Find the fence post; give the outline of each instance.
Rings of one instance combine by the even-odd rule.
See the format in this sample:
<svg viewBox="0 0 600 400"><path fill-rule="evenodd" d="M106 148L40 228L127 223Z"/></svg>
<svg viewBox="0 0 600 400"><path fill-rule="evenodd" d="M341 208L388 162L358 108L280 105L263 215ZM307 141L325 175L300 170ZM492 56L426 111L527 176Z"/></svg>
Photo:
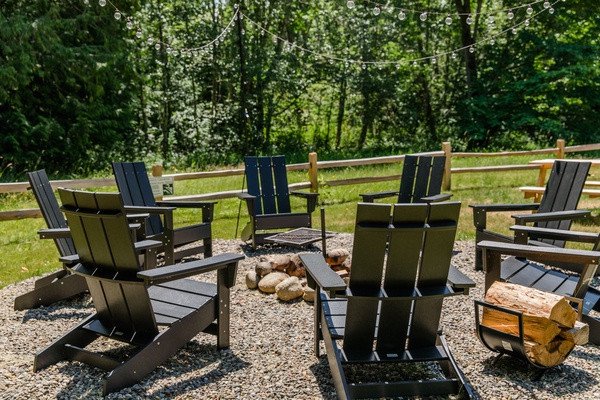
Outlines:
<svg viewBox="0 0 600 400"><path fill-rule="evenodd" d="M451 148L451 142L442 142L442 149L446 157L443 178L443 190L451 190L451 153L452 155Z"/></svg>
<svg viewBox="0 0 600 400"><path fill-rule="evenodd" d="M557 158L560 159L564 159L565 157L565 140L563 139L557 139L556 145L557 147Z"/></svg>
<svg viewBox="0 0 600 400"><path fill-rule="evenodd" d="M162 164L154 164L152 167L152 176L155 177L162 177L163 173L163 168ZM155 196L155 200L162 200L163 198L163 196L161 195L156 197Z"/></svg>
<svg viewBox="0 0 600 400"><path fill-rule="evenodd" d="M318 176L317 155L316 151L309 153L309 178L311 186L310 192L317 193L319 188L318 183Z"/></svg>

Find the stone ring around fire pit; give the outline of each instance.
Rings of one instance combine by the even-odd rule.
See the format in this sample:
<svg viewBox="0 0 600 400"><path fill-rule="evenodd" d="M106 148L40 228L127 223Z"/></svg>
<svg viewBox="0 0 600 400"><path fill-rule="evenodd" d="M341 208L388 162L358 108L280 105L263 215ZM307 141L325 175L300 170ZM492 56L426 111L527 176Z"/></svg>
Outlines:
<svg viewBox="0 0 600 400"><path fill-rule="evenodd" d="M285 301L289 301L301 298L309 302L314 302L314 291L307 286L306 273L305 267L296 253L292 255L277 255L262 257L255 267L255 270L247 273L246 278L246 284L249 289L257 289L262 292L268 294L275 293L280 300ZM350 254L348 250L339 248L328 250L325 255L325 260L330 267L347 283L350 275L351 265Z"/></svg>

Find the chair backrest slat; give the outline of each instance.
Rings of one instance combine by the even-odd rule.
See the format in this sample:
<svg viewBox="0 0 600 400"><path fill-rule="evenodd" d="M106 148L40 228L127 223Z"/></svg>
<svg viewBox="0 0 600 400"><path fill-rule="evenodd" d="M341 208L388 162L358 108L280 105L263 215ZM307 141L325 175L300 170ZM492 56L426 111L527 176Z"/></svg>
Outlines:
<svg viewBox="0 0 600 400"><path fill-rule="evenodd" d="M113 171L118 189L121 193L124 205L133 206L140 206L155 207L156 205L150 182L145 166L144 162L115 162L113 165ZM160 217L155 214L151 214L146 223L146 235L151 236L161 234L164 229Z"/></svg>
<svg viewBox="0 0 600 400"><path fill-rule="evenodd" d="M67 228L67 223L62 213L48 177L44 169L27 173L31 188L48 228L52 229ZM76 254L75 246L71 238L60 238L54 240L60 255L65 256Z"/></svg>
<svg viewBox="0 0 600 400"><path fill-rule="evenodd" d="M272 156L272 164L275 186L277 205L277 212L281 214L286 213L290 213L291 209L287 176L286 162L284 156Z"/></svg>

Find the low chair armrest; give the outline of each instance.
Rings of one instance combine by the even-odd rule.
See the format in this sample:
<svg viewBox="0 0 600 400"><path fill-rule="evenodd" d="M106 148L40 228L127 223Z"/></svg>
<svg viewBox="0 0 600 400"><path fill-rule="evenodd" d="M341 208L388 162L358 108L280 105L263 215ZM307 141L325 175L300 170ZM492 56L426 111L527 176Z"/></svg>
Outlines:
<svg viewBox="0 0 600 400"><path fill-rule="evenodd" d="M591 215L590 211L586 210L572 210L570 211L562 211L542 213L529 214L525 214L511 215L515 220L516 224L521 225L528 223L544 221L553 221L566 220L587 218Z"/></svg>
<svg viewBox="0 0 600 400"><path fill-rule="evenodd" d="M235 278L238 262L244 259L244 255L231 253L226 253L205 259L174 265L166 266L150 270L138 272L137 277L145 280L149 285L153 285L174 280L188 277L212 271L226 268L228 269L227 286L232 287L235 282Z"/></svg>
<svg viewBox="0 0 600 400"><path fill-rule="evenodd" d="M72 265L78 263L80 259L78 254L72 254L74 255L63 256L59 258L59 261L66 265Z"/></svg>
<svg viewBox="0 0 600 400"><path fill-rule="evenodd" d="M545 239L559 240L584 243L595 243L599 241L600 235L598 233L574 231L569 231L562 229L557 229L543 228L524 225L514 225L509 228L515 232L515 243L520 244L525 244L528 238Z"/></svg>
<svg viewBox="0 0 600 400"><path fill-rule="evenodd" d="M496 281L500 280L501 258L502 255L508 255L534 259L540 262L550 261L567 262L583 264L594 264L598 265L600 262L600 252L594 251L537 246L489 241L481 241L476 245L482 249L484 254L485 286L485 291Z"/></svg>
<svg viewBox="0 0 600 400"><path fill-rule="evenodd" d="M239 199L245 201L248 210L248 214L252 216L254 216L254 203L257 197L246 192L241 192L236 194Z"/></svg>
<svg viewBox="0 0 600 400"><path fill-rule="evenodd" d="M319 195L318 193L307 192L293 191L289 193L291 194L290 195L301 197L306 199L307 201L307 211L308 213L312 213L315 209L317 204L317 200Z"/></svg>
<svg viewBox="0 0 600 400"><path fill-rule="evenodd" d="M41 239L53 239L70 238L71 236L70 229L68 228L54 228L50 229L46 229L38 230L38 234Z"/></svg>
<svg viewBox="0 0 600 400"><path fill-rule="evenodd" d="M539 207L539 203L529 203L527 204L472 204L468 205L473 209L473 222L477 230L482 231L486 229L487 225L487 212L501 212L518 211L537 210Z"/></svg>
<svg viewBox="0 0 600 400"><path fill-rule="evenodd" d="M365 202L372 203L376 199L386 198L396 196L398 196L399 192L395 191L387 191L383 192L380 192L363 194L359 194L360 197L361 195L362 200L360 201Z"/></svg>
<svg viewBox="0 0 600 400"><path fill-rule="evenodd" d="M149 206L125 206L124 209L128 213L128 217L135 213L144 214L164 214L175 211L176 207Z"/></svg>
<svg viewBox="0 0 600 400"><path fill-rule="evenodd" d="M163 200L155 202L160 206L168 206L180 208L200 208L202 211L202 222L211 222L214 217L214 205L218 202L196 201L177 201Z"/></svg>
<svg viewBox="0 0 600 400"><path fill-rule="evenodd" d="M307 271L307 278L308 284L311 288L315 289L317 285L323 290L329 292L333 296L337 291L346 290L346 285L342 278L330 268L321 254L311 253L299 254L299 256L302 262L305 266Z"/></svg>
<svg viewBox="0 0 600 400"><path fill-rule="evenodd" d="M449 200L453 195L454 194L448 193L444 193L440 194L431 196L423 197L420 200L427 203L438 202Z"/></svg>
<svg viewBox="0 0 600 400"><path fill-rule="evenodd" d="M449 271L447 281L448 285L456 292L464 292L464 294L469 294L469 289L476 286L475 282L451 264Z"/></svg>
<svg viewBox="0 0 600 400"><path fill-rule="evenodd" d="M161 247L163 245L162 242L154 240L142 240L134 243L135 250L139 253L148 249L157 248Z"/></svg>

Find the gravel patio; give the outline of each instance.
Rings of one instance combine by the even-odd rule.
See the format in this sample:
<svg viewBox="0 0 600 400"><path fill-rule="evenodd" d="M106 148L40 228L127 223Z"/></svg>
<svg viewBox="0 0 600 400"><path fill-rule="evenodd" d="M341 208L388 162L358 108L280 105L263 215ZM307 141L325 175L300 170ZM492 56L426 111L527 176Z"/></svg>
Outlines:
<svg viewBox="0 0 600 400"><path fill-rule="evenodd" d="M216 350L214 337L201 334L137 385L107 396L109 399L334 399L335 395L325 355L318 358L313 354L313 305L302 300L285 303L278 300L275 295L266 295L246 287L244 274L254 268L260 257L269 254L320 251L319 245L303 249L280 246L262 247L253 253L237 240L214 240L214 254L229 252L245 252L246 258L240 265L236 285L231 292L231 348L223 351ZM455 244L454 265L478 283L468 296L457 296L445 300L442 326L453 355L475 391L483 399L600 399L600 347L592 345L578 346L561 366L550 369L537 381L533 380L535 372L522 362L505 356L494 366L489 364L495 355L485 348L475 336L473 300L482 298L482 285L484 274L473 270L474 242L459 242ZM34 354L93 311L89 296L82 296L44 308L24 311L13 311L14 297L32 288L33 278L0 290L0 399L47 399L100 398L101 389L100 378L105 372L74 362L63 362L34 374L32 370ZM352 248L352 235L342 234L328 240L328 248Z"/></svg>

